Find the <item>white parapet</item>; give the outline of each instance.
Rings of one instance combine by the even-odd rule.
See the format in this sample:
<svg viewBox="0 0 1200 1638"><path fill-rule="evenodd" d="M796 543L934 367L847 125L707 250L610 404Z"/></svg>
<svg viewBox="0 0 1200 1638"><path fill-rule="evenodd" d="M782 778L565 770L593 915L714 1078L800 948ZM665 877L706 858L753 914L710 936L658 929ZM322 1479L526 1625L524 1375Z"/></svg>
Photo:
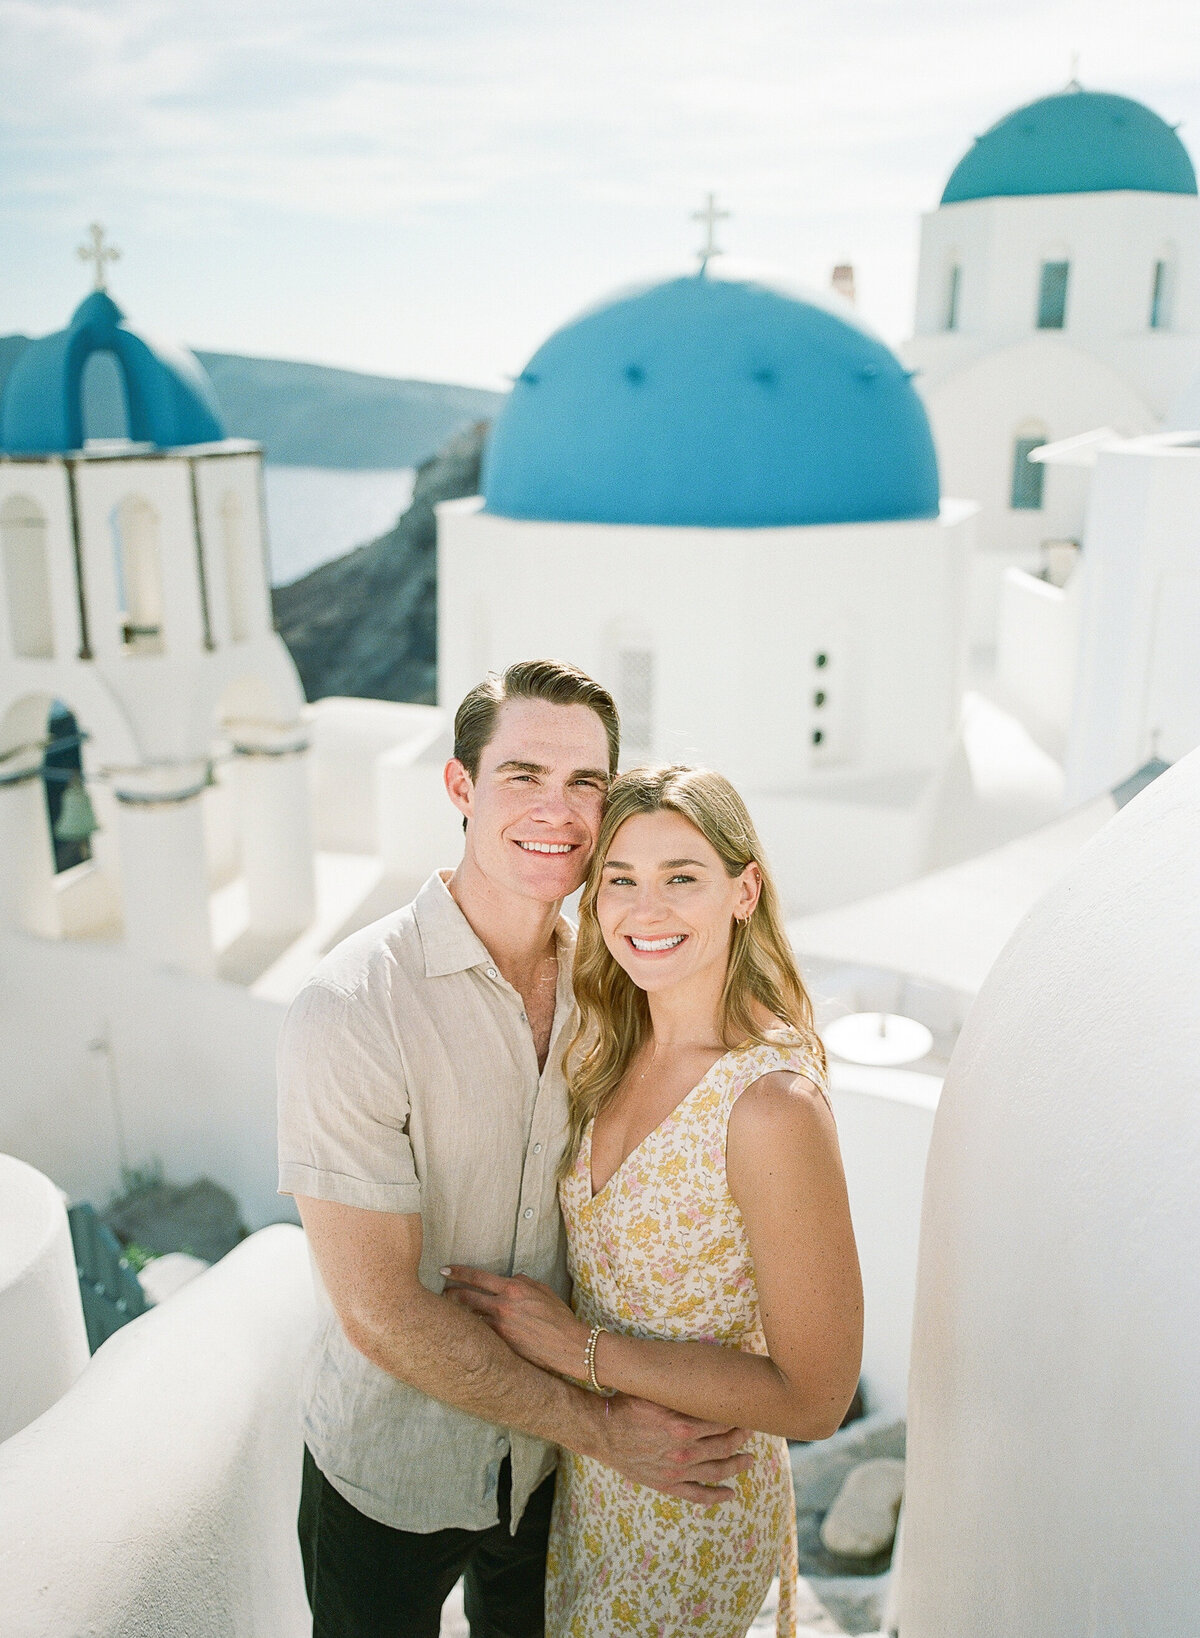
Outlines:
<svg viewBox="0 0 1200 1638"><path fill-rule="evenodd" d="M89 1352L67 1214L61 1194L46 1176L12 1156L0 1155L0 1444L47 1410L71 1387L88 1363ZM0 1585L0 1606L5 1602Z"/></svg>
<svg viewBox="0 0 1200 1638"><path fill-rule="evenodd" d="M955 1048L933 1129L924 1199L914 1326L900 1623L904 1638L1138 1633L1139 1638L1172 1638L1200 1631L1196 1522L1200 1493L1200 1294L1196 1250L1200 1235L1196 1161L1200 1148L1200 1007L1196 980L1200 949L1200 752L1194 752L1135 797L1090 843L1016 930L980 992Z"/></svg>
<svg viewBox="0 0 1200 1638"><path fill-rule="evenodd" d="M69 1394L0 1449L0 1592L5 1638L73 1638L82 1633L120 1634L127 1638L301 1638L310 1631L295 1528L302 1455L297 1382L314 1313L307 1249L300 1229L280 1224L257 1233L161 1307L126 1326L101 1348Z"/></svg>

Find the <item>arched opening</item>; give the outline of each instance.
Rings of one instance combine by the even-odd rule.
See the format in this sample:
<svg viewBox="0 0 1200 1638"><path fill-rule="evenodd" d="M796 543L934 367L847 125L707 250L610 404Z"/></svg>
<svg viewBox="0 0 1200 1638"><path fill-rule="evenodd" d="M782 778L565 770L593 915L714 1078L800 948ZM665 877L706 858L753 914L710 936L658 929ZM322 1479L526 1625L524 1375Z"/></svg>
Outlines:
<svg viewBox="0 0 1200 1638"><path fill-rule="evenodd" d="M50 584L45 516L33 500L25 496L11 496L0 509L0 552L11 649L15 658L53 658L54 650Z"/></svg>
<svg viewBox="0 0 1200 1638"><path fill-rule="evenodd" d="M56 875L92 858L91 837L97 827L83 781L82 735L75 715L65 703L56 699L51 704L48 716L42 774Z"/></svg>
<svg viewBox="0 0 1200 1638"><path fill-rule="evenodd" d="M84 364L80 381L80 404L84 443L128 440L130 436L128 406L124 377L115 354L107 350L98 350L91 353Z"/></svg>
<svg viewBox="0 0 1200 1638"><path fill-rule="evenodd" d="M1042 508L1045 471L1044 465L1029 459L1030 453L1048 441L1049 433L1044 425L1035 421L1025 421L1016 430L1013 443L1010 500L1012 510L1038 510Z"/></svg>
<svg viewBox="0 0 1200 1638"><path fill-rule="evenodd" d="M245 641L251 635L251 593L246 553L243 509L240 496L231 489L223 495L219 509L230 636L233 642Z"/></svg>
<svg viewBox="0 0 1200 1638"><path fill-rule="evenodd" d="M132 495L120 501L113 514L115 567L121 636L126 653L140 655L163 654L163 604L159 516L143 497Z"/></svg>

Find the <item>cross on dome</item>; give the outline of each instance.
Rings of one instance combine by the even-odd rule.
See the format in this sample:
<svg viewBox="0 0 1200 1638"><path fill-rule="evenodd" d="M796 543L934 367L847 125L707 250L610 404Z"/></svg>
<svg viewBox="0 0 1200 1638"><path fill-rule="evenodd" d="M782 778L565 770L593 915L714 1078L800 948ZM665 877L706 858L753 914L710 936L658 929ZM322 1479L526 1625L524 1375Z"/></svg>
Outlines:
<svg viewBox="0 0 1200 1638"><path fill-rule="evenodd" d="M727 219L732 215L730 211L718 208L715 194L710 192L706 194L706 203L704 208L691 214L691 219L699 222L705 226L706 232L705 243L698 253L701 274L704 271L710 258L723 253L715 241L715 230L718 220Z"/></svg>
<svg viewBox="0 0 1200 1638"><path fill-rule="evenodd" d="M106 265L120 259L122 253L119 247L106 243L106 230L100 222L93 222L88 229L90 242L77 247L77 254L80 260L94 263L94 290L103 291L108 287L105 272Z"/></svg>

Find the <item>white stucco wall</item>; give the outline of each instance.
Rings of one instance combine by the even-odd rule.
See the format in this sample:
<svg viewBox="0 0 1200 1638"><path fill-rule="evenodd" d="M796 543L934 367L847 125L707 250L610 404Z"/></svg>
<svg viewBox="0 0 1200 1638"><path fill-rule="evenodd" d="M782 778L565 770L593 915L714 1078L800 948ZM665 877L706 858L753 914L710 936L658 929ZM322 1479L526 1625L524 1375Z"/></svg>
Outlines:
<svg viewBox="0 0 1200 1638"><path fill-rule="evenodd" d="M1083 552L1079 658L1066 760L1068 798L1078 802L1118 783L1155 754L1174 762L1200 743L1200 447L1167 434L1101 449L1094 468Z"/></svg>
<svg viewBox="0 0 1200 1638"><path fill-rule="evenodd" d="M901 1622L904 1638L1023 1634L1079 1638L1101 1633L1173 1638L1200 1630L1195 1523L1200 1506L1200 1263L1200 1193L1195 1185L1200 1154L1200 754L1194 754L1149 787L1106 826L1018 929L996 964L959 1038L934 1125L924 1202L912 1364Z"/></svg>
<svg viewBox="0 0 1200 1638"><path fill-rule="evenodd" d="M105 1343L72 1389L39 1419L0 1447L0 1600L5 1638L76 1638L85 1633L137 1638L304 1638L310 1629L295 1528L302 1454L298 1404L299 1369L315 1312L306 1246L300 1230L280 1225L251 1238L208 1272Z"/></svg>
<svg viewBox="0 0 1200 1638"><path fill-rule="evenodd" d="M1035 332L1041 263L1048 260L1071 263L1063 339L1109 363L1149 405L1157 420L1200 365L1200 201L1195 196L1117 191L1097 194L1049 195L971 200L939 207L922 218L915 321L916 338L931 338L922 351L930 382L959 369L982 349L1014 344ZM1149 324L1155 261L1168 261L1172 287L1169 328L1151 331ZM958 329L945 332L949 270L956 261L961 266Z"/></svg>
<svg viewBox="0 0 1200 1638"><path fill-rule="evenodd" d="M67 1214L62 1197L49 1178L7 1154L0 1154L0 1444L43 1413L70 1388L88 1363L89 1352Z"/></svg>
<svg viewBox="0 0 1200 1638"><path fill-rule="evenodd" d="M1081 587L1088 565L1078 565L1067 584L1060 587L1020 569L1008 568L1002 580L997 631L996 684L1001 698L1044 748L1059 761L1064 759L1074 703Z"/></svg>
<svg viewBox="0 0 1200 1638"><path fill-rule="evenodd" d="M173 972L131 956L119 945L0 934L0 1148L36 1167L72 1196L103 1204L121 1185L121 1169L161 1162L172 1183L207 1175L233 1192L251 1229L292 1216L291 1203L276 1194L274 1052L284 1006L232 984Z"/></svg>
<svg viewBox="0 0 1200 1638"><path fill-rule="evenodd" d="M861 870L876 888L904 879L916 868L921 849L913 827L929 780L948 758L958 725L966 564L973 505L946 500L940 520L761 530L629 527L518 521L485 514L476 499L439 507L439 699L450 709L487 670L541 654L568 657L611 687L627 717L619 655L623 648L642 649L653 658L653 743L627 753L626 762L650 759L706 763L727 773L758 815L790 906L812 908L836 900Z"/></svg>

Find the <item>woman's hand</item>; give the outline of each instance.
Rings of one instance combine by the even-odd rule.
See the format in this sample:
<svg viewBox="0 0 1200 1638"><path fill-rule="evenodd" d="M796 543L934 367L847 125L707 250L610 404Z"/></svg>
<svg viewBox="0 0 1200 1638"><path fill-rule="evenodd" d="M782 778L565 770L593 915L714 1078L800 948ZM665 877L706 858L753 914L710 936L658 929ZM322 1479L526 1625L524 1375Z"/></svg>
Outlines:
<svg viewBox="0 0 1200 1638"><path fill-rule="evenodd" d="M481 1317L515 1352L539 1367L580 1381L584 1378L588 1329L549 1286L522 1275L504 1277L470 1267L452 1266L439 1271L446 1277L445 1295Z"/></svg>

